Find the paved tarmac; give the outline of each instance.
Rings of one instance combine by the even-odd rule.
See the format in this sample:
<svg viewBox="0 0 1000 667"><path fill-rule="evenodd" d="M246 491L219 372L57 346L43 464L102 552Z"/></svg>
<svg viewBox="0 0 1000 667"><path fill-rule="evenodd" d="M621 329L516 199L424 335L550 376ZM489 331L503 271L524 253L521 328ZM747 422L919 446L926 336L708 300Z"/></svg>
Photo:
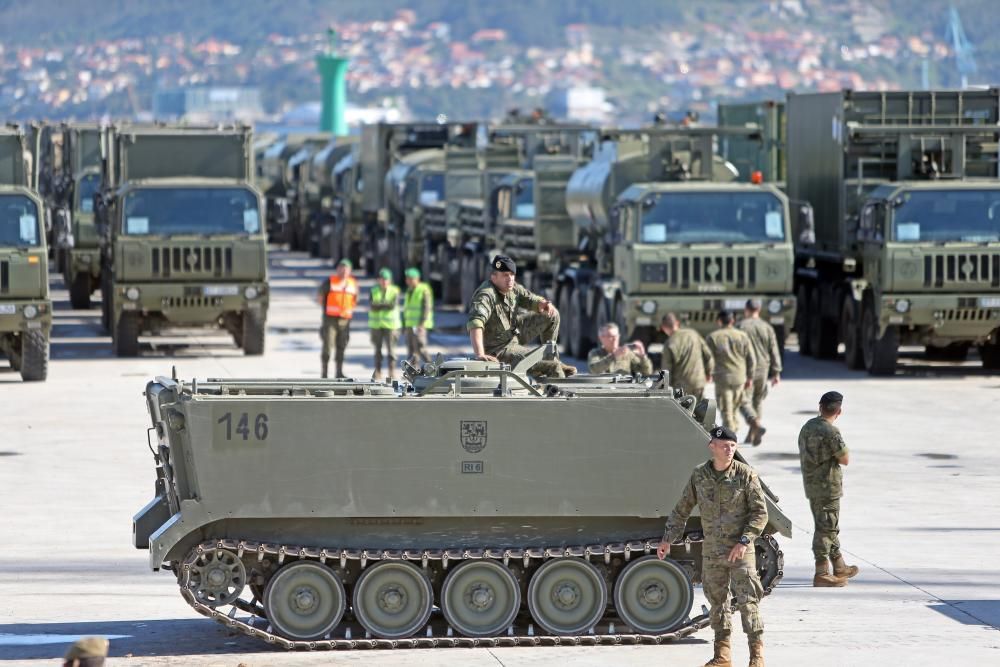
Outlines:
<svg viewBox="0 0 1000 667"><path fill-rule="evenodd" d="M70 311L66 290L52 277L56 313L49 381L26 384L0 360L0 664L54 664L77 636L95 634L111 637L111 665L550 665L696 665L711 657L711 632L707 629L673 646L571 647L290 653L227 632L223 627L196 614L182 600L170 574L149 572L146 552L131 548L131 516L153 496L154 466L145 438L149 424L142 395L146 381L176 366L178 377L317 377L319 369L318 308L313 300L315 285L330 269L301 255L277 252L272 265L272 295L266 356L246 359L225 334L197 332L143 341L140 358L116 359L99 327L99 310ZM791 348L785 378L765 404L765 445L743 450L797 526L793 540L783 540L786 577L762 605L768 665L998 665L1000 655L1000 376L983 373L974 357L964 364L926 363L918 351L906 356L896 377L874 379L836 363L803 359ZM852 451L842 515L842 541L849 560L861 566L861 574L844 589L812 589L811 520L802 490L796 443L799 426L813 414L819 395L831 388L846 394L844 414L839 424ZM361 317L350 341L347 372L359 377L370 374L371 349ZM445 313L438 319L457 328L431 336L434 351L468 353L459 315ZM733 664L746 664L748 651L737 629Z"/></svg>

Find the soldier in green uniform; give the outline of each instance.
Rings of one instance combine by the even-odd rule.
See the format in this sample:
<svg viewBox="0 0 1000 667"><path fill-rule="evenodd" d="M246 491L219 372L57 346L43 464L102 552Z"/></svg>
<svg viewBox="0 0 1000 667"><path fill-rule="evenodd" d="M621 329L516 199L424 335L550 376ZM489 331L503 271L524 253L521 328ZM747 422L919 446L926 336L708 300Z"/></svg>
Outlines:
<svg viewBox="0 0 1000 667"><path fill-rule="evenodd" d="M689 517L696 504L699 508L704 539L702 550L703 591L710 604L710 623L715 633L714 656L705 667L731 667L731 613L730 600L735 597L751 652L750 667L764 667L762 634L763 625L758 606L763 590L756 570L754 540L761 535L768 519L764 494L757 475L749 465L734 460L737 443L735 433L724 427L715 427L710 433L709 449L712 458L695 468L679 500L667 521L663 538L656 552L661 560L669 554L671 544L682 538Z"/></svg>
<svg viewBox="0 0 1000 667"><path fill-rule="evenodd" d="M821 397L819 405L819 415L810 419L801 429L798 440L801 466L805 491L813 514L815 527L812 545L815 561L815 574L813 583L814 587L840 587L846 585L848 579L856 575L859 570L857 566L846 564L842 555L839 538L839 520L843 473L841 467L849 464L849 452L838 428L833 424L842 413L843 395L831 390ZM833 567L832 576L830 570L831 562Z"/></svg>
<svg viewBox="0 0 1000 667"><path fill-rule="evenodd" d="M560 319L558 310L546 299L529 291L515 282L516 264L511 258L497 254L491 262L490 277L480 285L469 304L467 325L474 354L478 359L503 362L514 366L530 353L531 348L526 345L538 337L543 342L555 341L558 334ZM576 373L575 367L553 360L542 360L529 369L531 374L540 377L563 377ZM529 311L522 314L519 310Z"/></svg>
<svg viewBox="0 0 1000 667"><path fill-rule="evenodd" d="M614 323L606 323L599 329L598 336L601 345L590 352L588 356L588 372L595 373L627 374L631 375L640 374L648 376L652 374L653 368L651 361L645 352L645 348L641 341L635 341L628 345L620 345L620 333L618 325Z"/></svg>
<svg viewBox="0 0 1000 667"><path fill-rule="evenodd" d="M769 385L773 387L779 383L782 369L781 353L774 328L760 317L762 302L756 299L749 299L745 304L744 317L736 327L749 336L755 353L756 362L750 389L747 398L757 419L761 419L763 402L768 394ZM763 433L759 431L755 434L751 428L743 442L751 442L755 446L760 445Z"/></svg>
<svg viewBox="0 0 1000 667"><path fill-rule="evenodd" d="M710 380L714 370L714 362L712 354L701 335L695 330L682 327L680 321L674 313L667 313L661 320L661 331L669 337L663 347L661 369L669 372L671 385L683 388L688 394L696 396L699 401L702 399L706 383Z"/></svg>
<svg viewBox="0 0 1000 667"><path fill-rule="evenodd" d="M395 350L401 325L399 303L400 290L394 283L391 270L384 268L379 271L376 283L371 289L370 300L369 325L372 343L375 349L374 354L375 371L372 377L377 380L382 378L383 348L387 359L387 373L390 380L395 377L396 354Z"/></svg>
<svg viewBox="0 0 1000 667"><path fill-rule="evenodd" d="M706 343L713 356L715 365L714 376L717 403L723 419L723 425L734 432L738 431L737 410L741 412L751 428L755 438L760 438L766 430L759 423L749 404L744 401L744 392L750 388L755 368L756 359L750 339L746 334L734 327L732 312L721 311L717 320L720 328L707 336Z"/></svg>

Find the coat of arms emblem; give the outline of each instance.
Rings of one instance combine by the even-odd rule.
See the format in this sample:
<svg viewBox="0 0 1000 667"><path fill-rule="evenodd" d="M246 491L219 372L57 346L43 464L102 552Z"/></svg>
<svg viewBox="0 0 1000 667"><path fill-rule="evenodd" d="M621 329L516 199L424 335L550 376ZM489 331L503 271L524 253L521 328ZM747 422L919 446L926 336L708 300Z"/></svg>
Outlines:
<svg viewBox="0 0 1000 667"><path fill-rule="evenodd" d="M460 424L460 438L462 446L467 452L475 454L483 450L487 443L487 421L467 421L463 420Z"/></svg>

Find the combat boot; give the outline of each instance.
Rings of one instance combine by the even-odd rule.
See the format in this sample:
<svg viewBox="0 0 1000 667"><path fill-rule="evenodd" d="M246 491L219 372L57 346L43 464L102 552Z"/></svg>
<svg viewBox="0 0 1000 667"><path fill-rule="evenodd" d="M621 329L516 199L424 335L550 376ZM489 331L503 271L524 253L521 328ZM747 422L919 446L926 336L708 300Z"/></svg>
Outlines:
<svg viewBox="0 0 1000 667"><path fill-rule="evenodd" d="M329 364L328 360L322 360L321 373L321 378L328 378L328 368Z"/></svg>
<svg viewBox="0 0 1000 667"><path fill-rule="evenodd" d="M336 376L337 378L341 378L345 377L342 365L338 364L336 368Z"/></svg>
<svg viewBox="0 0 1000 667"><path fill-rule="evenodd" d="M577 368L571 365L563 363L560 361L560 365L565 377L569 377L574 376L577 372Z"/></svg>
<svg viewBox="0 0 1000 667"><path fill-rule="evenodd" d="M815 573L813 581L813 587L842 587L847 585L847 578L841 578L830 573L830 563L827 558L822 560L817 560L815 564Z"/></svg>
<svg viewBox="0 0 1000 667"><path fill-rule="evenodd" d="M705 664L704 667L731 667L731 646L729 638L714 641L714 658Z"/></svg>
<svg viewBox="0 0 1000 667"><path fill-rule="evenodd" d="M859 568L854 565L848 565L846 564L842 555L838 553L836 557L830 558L833 566L833 574L837 577L845 579L851 578L858 574Z"/></svg>
<svg viewBox="0 0 1000 667"><path fill-rule="evenodd" d="M748 436L753 446L759 446L766 431L766 428L756 419L750 421L751 430Z"/></svg>
<svg viewBox="0 0 1000 667"><path fill-rule="evenodd" d="M763 644L762 640L758 639L749 643L750 655L749 667L765 667L763 652Z"/></svg>

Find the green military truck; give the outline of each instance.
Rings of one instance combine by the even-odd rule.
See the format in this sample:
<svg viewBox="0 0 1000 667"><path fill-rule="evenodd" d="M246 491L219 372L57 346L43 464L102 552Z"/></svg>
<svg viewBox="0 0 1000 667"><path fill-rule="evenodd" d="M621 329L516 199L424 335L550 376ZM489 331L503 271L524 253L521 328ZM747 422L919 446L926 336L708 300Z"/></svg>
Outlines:
<svg viewBox="0 0 1000 667"><path fill-rule="evenodd" d="M52 323L52 308L48 290L48 255L43 222L45 214L42 200L35 190L36 179L32 154L25 132L16 125L0 126L0 351L26 382L46 380L49 355L49 339Z"/></svg>
<svg viewBox="0 0 1000 667"><path fill-rule="evenodd" d="M291 160L307 142L328 142L331 136L326 133L290 133L280 137L263 149L261 163L256 175L256 180L265 198L268 237L272 242L294 244L294 233L292 202L295 196L297 183L296 176L290 164Z"/></svg>
<svg viewBox="0 0 1000 667"><path fill-rule="evenodd" d="M786 328L793 321L796 305L792 289L793 248L788 198L773 184L757 184L716 154L718 141L731 136L753 137L759 130L746 128L657 128L609 133L593 160L573 173L564 191L566 215L536 229L549 247L560 251L556 283L556 303L562 314L564 332L560 337L574 357L584 356L600 325L611 320L630 336L650 343L665 312L674 312L687 325L704 334L716 328L716 315L722 308L740 314L748 298L762 299L766 316L783 344ZM809 215L808 206L795 208L796 214Z"/></svg>
<svg viewBox="0 0 1000 667"><path fill-rule="evenodd" d="M403 253L403 263L407 266L421 266L423 261L425 232L424 227L424 217L427 209L434 209L445 198L445 184L444 175L446 150L439 148L416 150L399 158L390 169L386 176L385 197L387 223L390 228L402 229L406 244ZM428 279L425 266L423 278Z"/></svg>
<svg viewBox="0 0 1000 667"><path fill-rule="evenodd" d="M759 129L759 136L727 135L720 138L718 153L735 166L742 176L759 172L763 182L773 183L784 189L787 176L787 133L786 106L784 102L770 100L750 103L725 103L718 106L718 127L751 127Z"/></svg>
<svg viewBox="0 0 1000 667"><path fill-rule="evenodd" d="M297 151L288 159L287 170L290 186L288 193L289 207L289 227L287 236L291 250L312 251L310 236L315 217L318 213L318 201L314 201L313 196L318 191L313 182L312 169L314 157L332 142L332 134L320 134L303 140Z"/></svg>
<svg viewBox="0 0 1000 667"><path fill-rule="evenodd" d="M243 126L204 128L138 127L110 126L104 134L102 183L97 216L102 234L102 301L104 321L111 333L113 349L117 356L135 356L138 352L138 338L141 333L157 334L166 327L217 326L229 331L247 355L263 354L268 301L267 258L261 195L252 182L254 171L251 129Z"/></svg>
<svg viewBox="0 0 1000 667"><path fill-rule="evenodd" d="M802 352L820 358L834 358L843 342L846 365L877 375L894 374L900 345L924 345L930 358L964 359L971 346L978 345L985 368L1000 369L1000 185L997 147L1000 136L1000 89L960 91L878 92L845 92L788 96L788 194L794 199L809 200L816 209L815 225L801 231L796 249L795 280L800 309L796 327Z"/></svg>
<svg viewBox="0 0 1000 667"><path fill-rule="evenodd" d="M305 245L312 256L326 258L331 256L332 246L330 236L333 231L333 211L335 176L334 171L336 167L353 149L358 142L358 137L354 136L334 137L311 157L304 179L304 205L306 210Z"/></svg>

